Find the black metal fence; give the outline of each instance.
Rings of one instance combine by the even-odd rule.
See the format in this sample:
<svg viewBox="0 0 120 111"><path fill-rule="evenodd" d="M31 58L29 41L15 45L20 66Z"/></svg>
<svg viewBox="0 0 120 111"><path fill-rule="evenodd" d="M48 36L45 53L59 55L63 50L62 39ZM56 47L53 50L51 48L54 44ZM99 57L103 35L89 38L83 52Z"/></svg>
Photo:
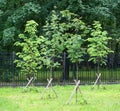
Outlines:
<svg viewBox="0 0 120 111"><path fill-rule="evenodd" d="M9 53L4 52L0 53L0 86L21 86L26 85L27 81L26 76L25 74L20 72L15 66L14 62L15 58L15 52ZM86 61L85 61L79 65L78 78L81 82L81 84L93 84L95 82L96 78L96 66L93 64ZM56 84L71 84L75 82L73 81L76 77L76 73L74 65L69 63L69 68L66 69L68 70L65 74L64 68L62 67L58 69L54 69L53 78L53 83ZM118 63L116 66L117 67L113 67L116 65L112 64L113 65L108 64L105 68L104 66L100 69L101 75L101 81L106 84L111 83L120 83L120 68ZM45 69L38 71L38 73L36 75L36 79L34 81L34 85L40 85L47 84L47 78L51 77L50 76L49 70Z"/></svg>

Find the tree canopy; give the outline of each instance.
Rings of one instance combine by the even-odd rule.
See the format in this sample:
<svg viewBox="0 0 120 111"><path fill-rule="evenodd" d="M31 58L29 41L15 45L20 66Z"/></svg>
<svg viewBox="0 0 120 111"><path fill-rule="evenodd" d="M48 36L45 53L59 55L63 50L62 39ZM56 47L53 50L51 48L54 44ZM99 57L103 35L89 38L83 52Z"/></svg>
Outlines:
<svg viewBox="0 0 120 111"><path fill-rule="evenodd" d="M15 63L17 63L17 67L20 67L22 72L23 72L27 75L28 74L29 76L33 76L34 77L38 70L39 68L40 70L43 66L44 55L43 55L46 50L46 48L44 47L46 47L44 43L45 43L45 41L44 37L40 36L39 38L36 34L37 32L37 28L38 24L35 21L31 20L32 21L28 21L25 28L25 33L23 34L19 34L20 41L15 42L15 46L20 47L21 49L21 51L17 52L17 54L19 58L16 61L15 59Z"/></svg>
<svg viewBox="0 0 120 111"><path fill-rule="evenodd" d="M108 42L111 38L112 37L107 37L107 33L106 31L102 31L102 29L101 25L98 21L94 21L93 26L93 28L91 30L91 38L86 39L89 41L87 42L89 42L87 51L90 56L89 62L90 61L92 61L96 64L98 64L98 73L99 71L99 65L104 65L102 64L106 65L107 59L106 59L109 53L113 52L108 46Z"/></svg>
<svg viewBox="0 0 120 111"><path fill-rule="evenodd" d="M119 54L120 48L119 42L120 30L120 20L119 22L120 14L120 0L16 0L0 0L0 41L1 45L0 47L0 51L7 51L11 52L13 51L17 51L21 50L17 48L14 45L15 42L20 40L17 36L24 31L25 27L25 23L30 20L34 20L39 24L37 33L38 35L41 33L45 33L43 26L45 26L46 22L46 21L50 21L51 14L52 14L54 9L56 11L57 15L63 10L69 10L70 12L75 14L80 18L88 25L92 25L93 21L95 20L100 22L103 28L103 29L107 31L109 36L111 36L112 40L111 38L109 45L114 50L115 54L112 55L114 59L114 61L119 61L119 57L117 60L116 55ZM63 17L62 19L58 17L57 19L61 19L62 22L67 24L66 20L67 19ZM72 33L71 29L70 30L66 30ZM87 38L89 37L89 33L86 37ZM61 23L61 25L65 25L63 24Z"/></svg>

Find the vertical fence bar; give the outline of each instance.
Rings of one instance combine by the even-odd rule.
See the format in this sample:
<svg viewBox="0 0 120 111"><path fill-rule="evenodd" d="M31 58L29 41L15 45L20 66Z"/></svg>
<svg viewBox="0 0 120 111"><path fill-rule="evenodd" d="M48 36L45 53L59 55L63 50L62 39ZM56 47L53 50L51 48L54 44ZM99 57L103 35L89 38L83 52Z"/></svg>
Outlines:
<svg viewBox="0 0 120 111"><path fill-rule="evenodd" d="M14 85L20 85L20 86L25 84L26 80L25 81L25 76L17 70L15 65L14 62L14 61L16 57L15 52L9 53L4 52L0 52L0 86L6 86L11 84ZM120 83L120 65L117 64L116 67L113 67L113 65L109 65L106 67L101 68L102 78L101 76L102 82L107 83ZM80 64L79 67L79 75L78 73L79 78L83 84L92 84L93 81L94 83L96 76L95 77L96 72L95 65L92 64L91 66L90 63L88 68L88 65L84 64ZM38 75L37 73L37 77L36 84L38 84L40 82L46 82L46 81L49 76L49 71L44 69L43 71L39 71ZM65 75L64 73L64 78L61 77L63 76L62 73L62 68L60 68L61 70L57 69L59 70L56 69L54 75L55 78L53 82L58 83L62 80L61 79L65 82ZM73 79L75 79L75 75L74 73L76 72L76 68L70 68L69 72L69 76L70 76L69 80L67 81L66 82L73 82ZM81 66L83 65L83 69Z"/></svg>

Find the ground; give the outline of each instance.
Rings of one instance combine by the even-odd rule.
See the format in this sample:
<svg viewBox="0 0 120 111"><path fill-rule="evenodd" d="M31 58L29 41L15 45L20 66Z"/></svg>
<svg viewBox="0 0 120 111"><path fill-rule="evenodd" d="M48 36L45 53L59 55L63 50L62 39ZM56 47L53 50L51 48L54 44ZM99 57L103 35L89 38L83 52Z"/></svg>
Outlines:
<svg viewBox="0 0 120 111"><path fill-rule="evenodd" d="M78 95L78 101L76 104L76 94L74 94L74 95L70 103L70 104L67 105L66 103L72 92L74 88L74 85L58 86L54 86L54 88L58 96L58 98L55 98L54 94L51 90L47 90L43 99L40 99L41 94L45 87L42 86L33 88L29 88L24 91L23 92L23 87L18 87L14 88L10 87L4 87L0 88L0 111L120 111L120 84L116 84L118 85L105 85L106 89L102 89L102 87L99 88L101 89L97 89L97 86L92 92L91 87L93 86L89 85L80 85L80 88L82 92L83 96L83 98L79 92ZM84 100L88 101L86 102L88 103L84 103ZM50 91L50 96L49 94Z"/></svg>

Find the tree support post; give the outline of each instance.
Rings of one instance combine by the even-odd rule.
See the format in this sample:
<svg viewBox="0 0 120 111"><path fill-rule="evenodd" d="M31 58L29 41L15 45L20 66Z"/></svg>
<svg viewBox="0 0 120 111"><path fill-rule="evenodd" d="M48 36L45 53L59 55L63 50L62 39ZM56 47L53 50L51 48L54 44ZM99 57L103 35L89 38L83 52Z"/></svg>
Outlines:
<svg viewBox="0 0 120 111"><path fill-rule="evenodd" d="M100 87L101 83L100 76L101 78L101 73L97 74L96 73L97 78L95 82L94 83L93 87L90 89L93 90L94 88L98 83L98 89ZM105 88L105 87L104 86L104 88Z"/></svg>
<svg viewBox="0 0 120 111"><path fill-rule="evenodd" d="M44 99L43 98L45 94L45 93L49 87L51 88L54 93L57 99L57 96L58 98L57 94L54 89L52 85L52 82L53 78L49 78L51 79L47 79L48 83L46 87L43 91L41 95L40 99Z"/></svg>
<svg viewBox="0 0 120 111"><path fill-rule="evenodd" d="M81 91L79 86L80 82L80 80L76 81L78 80L74 80L75 84L74 90L72 92L69 98L66 103L67 104L69 104L71 102L72 98L76 91L76 104L78 100L77 98L78 91L79 89L79 92L82 96L83 98L83 95ZM85 99L84 101L86 103L87 103Z"/></svg>
<svg viewBox="0 0 120 111"><path fill-rule="evenodd" d="M26 86L25 85L24 90L30 85L33 80L33 78L32 76L29 80L27 77L28 82Z"/></svg>

